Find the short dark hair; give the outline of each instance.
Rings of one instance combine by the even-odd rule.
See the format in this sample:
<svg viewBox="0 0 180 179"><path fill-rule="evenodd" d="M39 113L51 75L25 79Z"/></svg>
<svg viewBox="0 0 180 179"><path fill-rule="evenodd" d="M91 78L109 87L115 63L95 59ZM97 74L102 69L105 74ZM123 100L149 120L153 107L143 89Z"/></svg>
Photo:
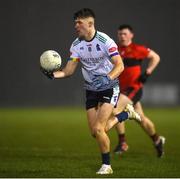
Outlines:
<svg viewBox="0 0 180 179"><path fill-rule="evenodd" d="M95 20L95 13L93 12L94 11L88 8L84 8L74 13L74 20L76 20L78 18L82 18L93 17Z"/></svg>
<svg viewBox="0 0 180 179"><path fill-rule="evenodd" d="M118 30L128 29L129 30L133 33L133 29L131 25L125 24L123 24L119 26Z"/></svg>

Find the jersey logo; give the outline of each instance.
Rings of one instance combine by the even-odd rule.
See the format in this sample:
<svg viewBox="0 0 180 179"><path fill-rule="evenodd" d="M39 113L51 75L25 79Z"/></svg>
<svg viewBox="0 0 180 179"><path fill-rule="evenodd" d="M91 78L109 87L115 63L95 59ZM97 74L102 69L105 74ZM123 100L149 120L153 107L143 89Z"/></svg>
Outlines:
<svg viewBox="0 0 180 179"><path fill-rule="evenodd" d="M90 53L92 50L92 49L89 45L88 50Z"/></svg>
<svg viewBox="0 0 180 179"><path fill-rule="evenodd" d="M92 51L92 47L91 49L92 44L87 44L88 50L90 53Z"/></svg>
<svg viewBox="0 0 180 179"><path fill-rule="evenodd" d="M100 46L98 43L96 46L96 50L99 51L101 51Z"/></svg>
<svg viewBox="0 0 180 179"><path fill-rule="evenodd" d="M84 47L80 47L80 50L84 50Z"/></svg>
<svg viewBox="0 0 180 179"><path fill-rule="evenodd" d="M109 50L110 53L114 52L118 49L115 47L111 47Z"/></svg>

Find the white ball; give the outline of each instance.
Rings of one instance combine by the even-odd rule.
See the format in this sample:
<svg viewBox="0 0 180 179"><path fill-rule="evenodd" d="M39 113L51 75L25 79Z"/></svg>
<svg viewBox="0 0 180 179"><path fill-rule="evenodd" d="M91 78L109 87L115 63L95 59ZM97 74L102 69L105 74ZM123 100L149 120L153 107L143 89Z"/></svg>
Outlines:
<svg viewBox="0 0 180 179"><path fill-rule="evenodd" d="M53 50L48 50L44 52L43 52L41 56L40 57L40 66L44 69L48 71L55 71L59 69L61 65L61 56L58 54L59 53Z"/></svg>

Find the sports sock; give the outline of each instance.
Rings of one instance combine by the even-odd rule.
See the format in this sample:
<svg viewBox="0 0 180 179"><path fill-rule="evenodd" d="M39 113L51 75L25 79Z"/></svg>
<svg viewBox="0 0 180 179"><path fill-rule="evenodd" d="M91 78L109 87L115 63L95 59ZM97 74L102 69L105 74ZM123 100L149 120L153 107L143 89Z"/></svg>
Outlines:
<svg viewBox="0 0 180 179"><path fill-rule="evenodd" d="M100 154L102 155L102 164L110 165L110 153L109 152L108 153L104 153Z"/></svg>
<svg viewBox="0 0 180 179"><path fill-rule="evenodd" d="M156 143L158 141L159 137L159 136L156 132L154 135L150 136L154 143Z"/></svg>
<svg viewBox="0 0 180 179"><path fill-rule="evenodd" d="M117 118L119 122L120 122L124 121L128 119L128 112L123 111L123 112L120 113L116 115Z"/></svg>
<svg viewBox="0 0 180 179"><path fill-rule="evenodd" d="M125 143L126 142L125 133L123 134L119 134L118 136L119 140L119 144Z"/></svg>

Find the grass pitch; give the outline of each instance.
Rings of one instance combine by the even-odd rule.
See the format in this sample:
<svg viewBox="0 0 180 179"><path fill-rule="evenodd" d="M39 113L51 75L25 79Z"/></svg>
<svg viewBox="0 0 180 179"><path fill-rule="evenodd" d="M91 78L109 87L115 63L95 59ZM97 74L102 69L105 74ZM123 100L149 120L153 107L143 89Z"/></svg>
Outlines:
<svg viewBox="0 0 180 179"><path fill-rule="evenodd" d="M86 177L101 177L101 176L94 174L99 168L101 164L101 160L98 148L95 140L90 135L87 123L85 110L78 108L74 109L68 108L47 108L43 109L0 109L0 177ZM126 153L120 157L112 154L111 157L112 167L114 171L114 174L103 177L180 177L180 108L174 109L146 109L145 112L151 118L155 124L158 132L166 137L165 155L162 159L157 158L154 148L150 139L138 125L133 121L127 121L126 124L127 131L126 136L130 147L127 153ZM111 139L111 144L112 148L116 145L117 139L116 133L114 129L112 129L109 134Z"/></svg>

